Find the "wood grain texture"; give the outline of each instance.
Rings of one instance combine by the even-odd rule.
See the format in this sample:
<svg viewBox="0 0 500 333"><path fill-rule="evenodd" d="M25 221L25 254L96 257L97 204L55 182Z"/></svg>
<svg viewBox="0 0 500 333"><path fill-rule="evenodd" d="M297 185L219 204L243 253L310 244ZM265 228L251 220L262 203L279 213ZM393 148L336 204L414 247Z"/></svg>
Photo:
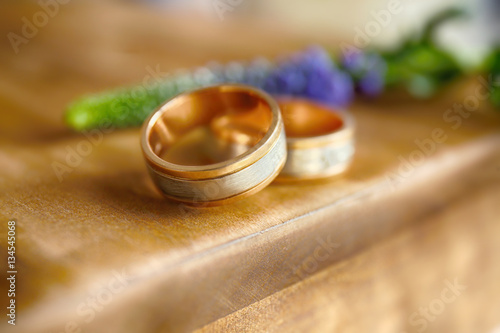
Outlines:
<svg viewBox="0 0 500 333"><path fill-rule="evenodd" d="M138 129L80 135L67 130L61 120L65 104L81 94L130 83L141 82L150 68L164 70L201 65L210 60L248 59L258 55L272 56L310 43L286 34L283 28L256 22L227 27L212 23L187 24L184 17L175 17L127 6L76 3L67 5L16 55L4 40L0 52L0 185L0 220L18 220L18 294L20 330L42 332L64 331L66 323L75 321L83 332L156 332L193 330L246 307L284 289L383 240L402 228L416 228L427 216L454 201L475 198L473 206L487 205L481 236L470 238L468 245L498 261L499 252L484 244L481 237L498 236L498 213L479 189L487 184L498 187L500 175L499 117L483 106L467 118L455 129L442 118L445 110L463 99L469 85L453 87L439 99L425 102L391 99L371 103L359 102L351 108L358 124L355 163L344 177L332 181L292 185L274 184L254 196L229 206L195 210L166 201L152 187L140 151ZM447 139L396 182L393 176L418 148L414 141L429 139L435 128L441 128ZM475 272L483 267L467 259L459 251L441 253L438 247L415 267L441 279L440 262L431 259L433 253ZM421 302L410 288L433 288L408 275L394 277L401 285L393 293L404 294L409 303L400 304L400 312L406 314ZM118 272L127 276L125 287L88 314L89 302L114 280ZM0 25L3 32L20 30L21 17L37 11L36 7L15 7ZM70 172L59 179L53 168L53 162L66 163L73 153L84 146L91 148L79 158L74 157ZM331 251L309 271L300 268L315 255L318 244L329 242ZM418 251L422 246L415 240L407 246L396 240L389 253ZM458 314L470 323L480 315L466 306ZM374 265L358 273L371 276L373 283L383 266ZM6 228L0 228L1 260L6 256ZM455 233L443 216L442 226L453 243ZM248 319L257 314L264 301L248 309ZM236 312L231 322L245 323L241 312ZM485 269L485 279L495 278L498 271ZM387 255L388 265L400 257ZM335 280L337 267L327 271ZM471 221L464 219L461 223L465 229ZM478 301L484 307L498 304ZM6 278L2 269L2 290ZM380 287L392 280L380 280ZM350 268L355 277L356 265Z"/></svg>
<svg viewBox="0 0 500 333"><path fill-rule="evenodd" d="M416 225L405 229L384 241L307 279L204 327L198 333L221 332L421 332L491 332L500 325L499 311L500 307L500 259L492 254L500 252L498 237L500 232L498 199L500 192L498 183L473 189L467 197L458 200L425 218ZM443 302L444 306L439 305L443 291L448 288L448 282L455 283L466 288L456 290L456 296L451 289L443 294L450 302ZM419 312L421 308L433 309L428 311L431 319L425 320L425 315Z"/></svg>

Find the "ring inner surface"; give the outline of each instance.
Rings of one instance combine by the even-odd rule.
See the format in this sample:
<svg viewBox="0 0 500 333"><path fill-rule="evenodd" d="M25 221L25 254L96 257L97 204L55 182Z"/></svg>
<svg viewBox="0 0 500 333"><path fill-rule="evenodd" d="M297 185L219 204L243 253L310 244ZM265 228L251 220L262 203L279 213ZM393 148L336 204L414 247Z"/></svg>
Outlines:
<svg viewBox="0 0 500 333"><path fill-rule="evenodd" d="M300 138L313 137L325 135L332 133L343 127L343 120L328 108L321 105L300 99L279 99L278 103L282 113L286 134L290 138Z"/></svg>
<svg viewBox="0 0 500 333"><path fill-rule="evenodd" d="M179 96L168 103L151 129L148 139L151 148L156 155L166 161L174 164L188 166L203 166L222 162L241 155L257 144L265 135L269 129L272 121L272 113L269 105L263 98L245 91L230 91L206 90Z"/></svg>

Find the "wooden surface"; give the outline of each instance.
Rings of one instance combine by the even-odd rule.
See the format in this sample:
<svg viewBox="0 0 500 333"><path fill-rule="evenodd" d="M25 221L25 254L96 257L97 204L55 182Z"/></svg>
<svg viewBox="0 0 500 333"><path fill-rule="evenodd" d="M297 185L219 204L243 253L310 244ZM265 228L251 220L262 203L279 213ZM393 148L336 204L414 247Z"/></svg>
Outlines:
<svg viewBox="0 0 500 333"><path fill-rule="evenodd" d="M498 241L500 210L498 206L498 183L494 186L486 185L470 191L471 196L455 202L439 212L421 220L414 228L407 229L362 253L339 263L305 280L204 327L199 333L232 331L241 332L250 326L254 332L415 332L421 330L427 332L492 332L492 327L499 324L500 292L498 259L494 254L500 252L500 245ZM447 286L445 281L455 282L455 279L466 288L431 321L411 327L409 317L423 307L428 307L435 299L440 299L442 290Z"/></svg>
<svg viewBox="0 0 500 333"><path fill-rule="evenodd" d="M231 26L187 24L185 19L132 7L79 3L66 5L16 56L4 38L0 51L0 193L1 221L18 220L18 279L19 329L34 332L60 332L74 320L82 332L155 332L188 331L207 325L206 330L224 327L238 332L238 326L253 331L286 329L287 316L279 306L297 310L297 331L308 331L316 317L320 319L314 332L344 328L354 332L372 325L379 332L405 330L406 318L419 306L425 306L442 284L443 278L462 277L478 289L453 308L454 318L443 317L446 328L464 321L463 332L478 332L469 326L479 320L485 329L492 329L498 317L486 309L498 309L499 294L492 281L500 281L498 241L499 212L494 200L500 193L500 117L482 107L455 129L442 118L446 109L465 98L462 85L450 89L438 100L423 102L395 99L358 103L351 108L358 124L356 159L350 171L342 178L328 182L270 186L257 195L230 206L193 210L166 201L152 188L140 153L138 129L116 131L93 143L87 137L67 130L61 120L64 106L78 95L130 83L141 82L151 68L166 72L179 68L201 65L210 60L248 59L258 55L271 56L309 44L310 40L286 35L285 29L259 23ZM404 160L418 148L413 141L428 139L435 128L441 128L448 138L398 182L390 181ZM114 279L118 271L126 276L126 287L97 309L91 319L77 311ZM54 161L65 163L69 151L88 141L92 149L60 182L51 165ZM4 32L20 30L21 16L36 13L37 7L15 6L1 15L0 28ZM314 269L297 271L307 261L311 261L319 244L332 242L328 255L315 260ZM1 258L6 255L6 229L1 227ZM405 258L416 258L409 267L400 268ZM354 320L378 306L365 320ZM331 323L324 312L329 308L333 314ZM332 286L330 281L344 281L344 285ZM322 293L332 295L334 301L321 297ZM269 319L273 313L281 318L275 322ZM440 332L441 325L427 330ZM0 330L10 329L1 322Z"/></svg>
<svg viewBox="0 0 500 333"><path fill-rule="evenodd" d="M470 190L470 195L449 205L435 214L423 219L414 227L402 231L362 253L339 263L307 279L208 325L197 332L202 333L230 331L244 331L250 326L254 332L452 332L493 332L492 328L499 325L500 293L498 256L492 255L500 252L500 245L498 241L500 209L498 205L498 183L494 186L486 185ZM421 308L428 307L441 297L442 290L447 287L446 281L454 283L455 279L465 288L432 320L422 323L423 315L414 317L420 324L412 326L409 318Z"/></svg>

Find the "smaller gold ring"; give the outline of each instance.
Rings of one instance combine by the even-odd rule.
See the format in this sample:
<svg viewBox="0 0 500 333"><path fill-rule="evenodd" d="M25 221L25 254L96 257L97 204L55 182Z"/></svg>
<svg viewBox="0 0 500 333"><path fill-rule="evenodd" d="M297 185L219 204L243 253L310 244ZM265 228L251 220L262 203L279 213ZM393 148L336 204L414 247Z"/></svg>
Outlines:
<svg viewBox="0 0 500 333"><path fill-rule="evenodd" d="M330 108L305 99L291 99L279 98L278 102L283 116L287 138L287 145L288 155L286 164L278 178L279 181L296 180L322 179L343 173L350 166L354 153L354 120L348 112L336 112Z"/></svg>
<svg viewBox="0 0 500 333"><path fill-rule="evenodd" d="M247 86L237 85L220 85L181 94L168 101L157 109L144 123L141 134L141 146L148 170L155 184L166 197L183 203L206 206L218 205L248 196L262 189L275 179L285 164L286 158L286 141L281 114L276 101L264 92Z"/></svg>

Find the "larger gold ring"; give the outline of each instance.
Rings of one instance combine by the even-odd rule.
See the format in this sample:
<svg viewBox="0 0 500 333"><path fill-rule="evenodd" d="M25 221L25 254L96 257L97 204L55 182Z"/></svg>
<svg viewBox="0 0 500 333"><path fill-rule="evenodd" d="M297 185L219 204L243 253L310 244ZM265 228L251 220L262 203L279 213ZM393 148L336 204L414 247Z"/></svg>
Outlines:
<svg viewBox="0 0 500 333"><path fill-rule="evenodd" d="M348 112L336 112L329 107L304 99L281 99L277 100L281 109L286 131L288 155L286 164L278 178L280 181L313 180L326 178L341 174L348 169L354 154L354 120Z"/></svg>
<svg viewBox="0 0 500 333"><path fill-rule="evenodd" d="M250 87L237 85L221 85L178 95L160 107L146 121L141 132L141 145L148 169L155 183L164 195L171 199L189 204L216 205L242 198L259 191L273 181L286 163L286 141L282 119L278 105L270 96L261 91ZM239 127L235 132L234 127Z"/></svg>

